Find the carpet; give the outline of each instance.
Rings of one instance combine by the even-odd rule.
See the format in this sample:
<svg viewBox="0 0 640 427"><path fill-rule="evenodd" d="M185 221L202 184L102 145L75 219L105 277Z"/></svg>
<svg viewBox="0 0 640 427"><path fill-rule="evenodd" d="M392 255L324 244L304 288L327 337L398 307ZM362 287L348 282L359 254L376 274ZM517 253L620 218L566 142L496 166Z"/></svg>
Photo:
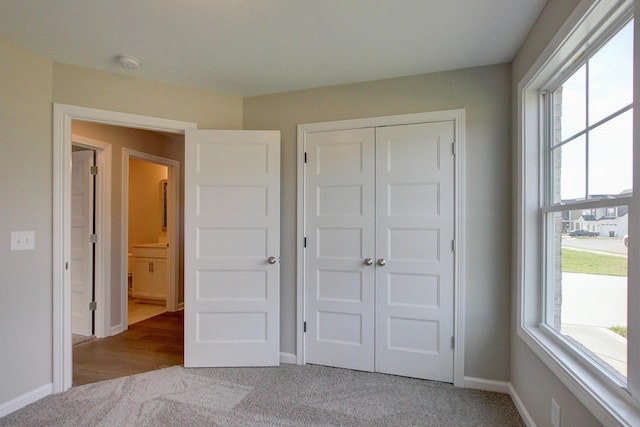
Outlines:
<svg viewBox="0 0 640 427"><path fill-rule="evenodd" d="M181 366L75 387L63 393L46 397L1 419L0 426L287 426L525 426L508 395L454 387L450 384L372 373L309 365L304 366L284 364L275 368L208 368L186 369Z"/></svg>

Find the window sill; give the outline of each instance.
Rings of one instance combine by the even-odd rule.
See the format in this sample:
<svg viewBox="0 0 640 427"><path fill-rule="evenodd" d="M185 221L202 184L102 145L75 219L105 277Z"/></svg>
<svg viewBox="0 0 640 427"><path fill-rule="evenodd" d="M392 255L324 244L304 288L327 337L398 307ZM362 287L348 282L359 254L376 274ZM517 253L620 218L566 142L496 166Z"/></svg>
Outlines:
<svg viewBox="0 0 640 427"><path fill-rule="evenodd" d="M634 426L640 426L640 403L629 394L626 389L613 385L598 376L570 351L550 337L540 327L528 327L524 328L519 326L518 333L520 337L543 362L598 420L605 425Z"/></svg>

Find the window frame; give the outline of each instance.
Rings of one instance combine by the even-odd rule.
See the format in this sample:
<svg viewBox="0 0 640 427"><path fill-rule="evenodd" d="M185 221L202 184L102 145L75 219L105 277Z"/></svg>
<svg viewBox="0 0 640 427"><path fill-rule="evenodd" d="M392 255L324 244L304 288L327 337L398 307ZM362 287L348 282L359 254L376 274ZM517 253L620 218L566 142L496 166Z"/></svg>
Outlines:
<svg viewBox="0 0 640 427"><path fill-rule="evenodd" d="M551 141L552 128L543 126L543 116L549 108L550 97L544 98L543 93L561 80L560 73L575 70L585 62L578 59L592 48L587 47L617 31L634 13L634 0L583 0L577 7L517 86L517 146L516 158L517 178L515 191L517 232L515 237L516 261L515 279L517 284L517 334L559 379L604 425L640 425L640 363L631 362L640 359L640 331L631 325L640 324L640 309L629 309L628 370L626 385L601 366L588 360L571 344L545 323L545 306L548 302L545 283L546 271L545 215L545 208L561 214L562 210L587 209L616 205L629 205L629 236L640 236L640 226L636 212L640 210L640 174L634 173L635 194L595 201L579 201L569 204L549 204L546 199L551 192L546 187L550 180L544 179L543 172L549 171L550 155L540 141ZM640 290L637 285L640 278L640 263L630 263L628 274L628 307L640 307ZM634 170L640 169L640 127L634 110L633 124ZM639 65L638 24L634 29L634 81L638 81ZM629 257L636 257L640 252L640 245L629 245ZM634 105L638 104L640 84L634 84ZM640 11L640 0L635 0L636 16Z"/></svg>

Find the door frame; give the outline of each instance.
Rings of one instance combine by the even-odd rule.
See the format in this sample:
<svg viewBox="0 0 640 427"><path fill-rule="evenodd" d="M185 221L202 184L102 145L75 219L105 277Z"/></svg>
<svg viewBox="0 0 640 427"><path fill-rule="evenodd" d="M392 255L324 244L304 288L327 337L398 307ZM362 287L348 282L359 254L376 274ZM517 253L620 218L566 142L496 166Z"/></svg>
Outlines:
<svg viewBox="0 0 640 427"><path fill-rule="evenodd" d="M297 305L296 362L301 365L305 363L305 337L303 328L305 316L305 268L304 245L306 212L305 173L304 164L307 133L400 125L404 125L444 121L454 121L454 148L455 152L454 163L454 237L455 241L454 264L454 334L455 338L453 379L456 387L464 387L464 358L465 340L464 336L465 312L465 216L465 109L440 111L324 122L301 124L297 126L297 238L296 242L297 260Z"/></svg>
<svg viewBox="0 0 640 427"><path fill-rule="evenodd" d="M83 107L65 104L54 103L53 108L53 212L52 216L53 234L53 266L52 270L53 294L52 320L53 324L53 346L52 350L53 368L53 393L61 392L70 388L72 384L72 353L70 272L69 268L70 256L70 245L71 169L72 121L77 120L155 131L184 134L187 129L198 128L196 123L186 122L140 115ZM104 332L110 328L111 320L111 289L107 286L103 286L103 298ZM110 227L111 211L104 211L102 227ZM107 251L104 266L105 271L111 271L111 259ZM126 285L126 267L120 280ZM111 167L105 166L105 178L111 171ZM109 239L98 239L106 244ZM103 195L110 198L110 192Z"/></svg>
<svg viewBox="0 0 640 427"><path fill-rule="evenodd" d="M129 203L129 159L133 158L146 161L168 167L168 182L171 183L167 197L167 240L168 246L167 251L168 267L167 265L168 284L166 304L167 311L177 311L180 307L178 302L179 268L179 235L180 211L178 207L180 198L180 162L174 160L127 148L122 148L121 209L121 277L127 277L128 251L128 237L129 223L128 219ZM122 331L128 329L128 285L127 280L122 280L125 287L121 289L121 295Z"/></svg>

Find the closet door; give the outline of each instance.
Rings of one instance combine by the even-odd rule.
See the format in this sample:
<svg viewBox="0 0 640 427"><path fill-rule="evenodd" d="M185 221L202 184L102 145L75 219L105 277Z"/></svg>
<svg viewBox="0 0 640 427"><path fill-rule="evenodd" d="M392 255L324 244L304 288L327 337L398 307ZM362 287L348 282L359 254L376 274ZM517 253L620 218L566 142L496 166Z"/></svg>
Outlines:
<svg viewBox="0 0 640 427"><path fill-rule="evenodd" d="M306 197L305 302L306 324L307 330L305 336L306 362L345 368L370 371L374 370L374 235L375 204L374 197L374 129L369 129L349 130L307 134L306 145L307 156L305 189Z"/></svg>
<svg viewBox="0 0 640 427"><path fill-rule="evenodd" d="M453 382L453 287L454 255L452 249L454 234L454 161L452 149L454 138L454 121L376 128L376 332L375 371L380 372L449 382Z"/></svg>

